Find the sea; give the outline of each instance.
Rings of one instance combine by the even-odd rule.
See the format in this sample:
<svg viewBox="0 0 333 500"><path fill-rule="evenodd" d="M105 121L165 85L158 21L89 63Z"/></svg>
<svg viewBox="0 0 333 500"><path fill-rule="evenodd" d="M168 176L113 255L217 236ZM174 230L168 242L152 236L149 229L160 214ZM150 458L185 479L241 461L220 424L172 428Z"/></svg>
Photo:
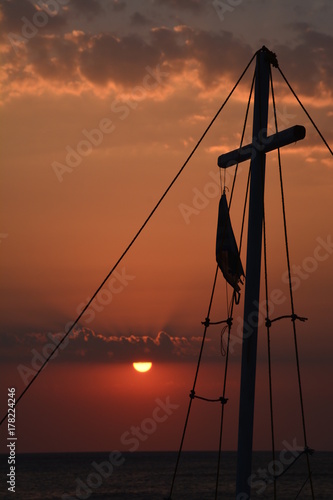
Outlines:
<svg viewBox="0 0 333 500"><path fill-rule="evenodd" d="M20 454L16 455L15 474L15 493L8 491L6 483L9 478L8 456L0 455L0 472L1 476L0 491L0 499L37 500L71 500L75 499L108 500L161 500L169 498L177 456L176 452L131 452L121 453L90 452L88 453L60 453ZM276 484L277 500L305 499L312 498L305 456L277 455L274 463L270 452L253 452L252 499L273 499L272 473L279 474ZM171 498L175 500L215 500L218 456L217 452L188 452L182 452L174 484ZM315 499L333 500L333 452L316 452L310 457ZM221 456L217 498L226 500L235 498L236 452L223 452ZM240 500L246 500L247 496L239 496Z"/></svg>

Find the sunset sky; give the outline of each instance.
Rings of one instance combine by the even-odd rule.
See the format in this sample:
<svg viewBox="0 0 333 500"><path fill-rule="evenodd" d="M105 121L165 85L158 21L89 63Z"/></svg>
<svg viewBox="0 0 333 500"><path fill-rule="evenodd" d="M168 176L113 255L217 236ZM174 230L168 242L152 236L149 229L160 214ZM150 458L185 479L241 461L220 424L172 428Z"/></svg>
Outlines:
<svg viewBox="0 0 333 500"><path fill-rule="evenodd" d="M333 142L333 3L329 0L271 0L209 1L191 0L10 0L1 2L1 217L0 230L1 274L1 418L7 409L7 387L15 387L17 398L56 341L74 320L117 260L169 184L257 49L264 45L276 53L281 68L332 148ZM217 156L238 147L254 68L254 63L198 150L142 234L76 327L72 338L42 372L17 407L17 452L133 450L132 427L145 427L154 419L157 427L137 438L137 450L173 450L178 448L194 374L215 271L215 243L220 186ZM296 313L310 321L297 324L309 446L319 450L332 450L333 395L332 391L333 159L277 71L273 70L280 130L297 124L306 126L306 140L281 150ZM272 327L273 390L278 449L295 438L303 445L291 322L283 320ZM273 306L272 317L290 313L279 186L277 152L267 155L266 211L269 290L280 290L281 303ZM236 449L241 349L240 339L244 293L235 311L225 414L224 450ZM254 443L255 449L270 449L266 330L261 327L259 335ZM198 380L197 394L212 398L221 396L225 358L220 353L220 327L210 326ZM185 449L217 449L220 407L194 400ZM249 162L241 164L230 216L238 242ZM220 273L210 321L226 319L226 283ZM131 364L139 360L153 361L148 373L136 373ZM251 142L252 110L244 137ZM1 430L1 451L5 450L6 423ZM226 185L231 189L234 167L226 176ZM243 244L242 261L245 269L247 248ZM273 114L270 108L269 123L273 133Z"/></svg>

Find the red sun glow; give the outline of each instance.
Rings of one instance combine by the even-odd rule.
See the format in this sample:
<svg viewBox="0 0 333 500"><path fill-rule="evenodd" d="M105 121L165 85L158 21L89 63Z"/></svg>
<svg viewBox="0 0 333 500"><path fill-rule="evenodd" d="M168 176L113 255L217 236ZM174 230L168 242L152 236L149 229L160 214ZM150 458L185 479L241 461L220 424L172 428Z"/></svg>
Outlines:
<svg viewBox="0 0 333 500"><path fill-rule="evenodd" d="M142 372L146 372L150 370L152 366L152 362L134 362L133 365L134 369L139 372L144 373Z"/></svg>

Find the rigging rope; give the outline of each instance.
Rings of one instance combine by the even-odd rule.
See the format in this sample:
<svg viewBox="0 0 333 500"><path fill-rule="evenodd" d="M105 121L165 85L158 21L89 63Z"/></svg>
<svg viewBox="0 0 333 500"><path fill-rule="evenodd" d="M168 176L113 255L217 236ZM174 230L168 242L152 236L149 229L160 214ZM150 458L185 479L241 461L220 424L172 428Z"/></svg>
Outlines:
<svg viewBox="0 0 333 500"><path fill-rule="evenodd" d="M292 315L283 315L273 319L268 318L268 315L266 318L266 326L271 326L273 322L277 321L282 319L291 318L292 321L294 321L297 319L303 322L307 321L308 318L304 317L301 317L295 314L290 314Z"/></svg>
<svg viewBox="0 0 333 500"><path fill-rule="evenodd" d="M185 437L187 427L190 413L192 404L194 397L192 397L195 392L195 388L202 355L207 330L209 326L209 322L206 322L202 340L196 371L192 389L190 393L190 399L184 426L177 458L174 472L173 476L169 495L168 500L171 500L173 490L178 468L180 458ZM217 264L213 284L209 305L208 307L207 318L209 318L213 300L217 280L218 272L218 266Z"/></svg>
<svg viewBox="0 0 333 500"><path fill-rule="evenodd" d="M287 471L296 463L296 461L304 454L313 454L314 450L309 448L304 448L293 460L281 473L275 476L278 479L288 472Z"/></svg>
<svg viewBox="0 0 333 500"><path fill-rule="evenodd" d="M267 344L268 366L269 395L270 413L271 436L272 456L272 463L275 463L275 440L274 429L273 406L272 377L271 362L270 330L271 322L266 321ZM266 230L265 209L264 205L263 214L263 237L264 259L264 269L265 287L266 309L266 317L268 318L269 314L268 301L268 281L267 258L267 245ZM274 500L276 500L276 478L274 475L273 484Z"/></svg>
<svg viewBox="0 0 333 500"><path fill-rule="evenodd" d="M298 349L296 326L296 319L299 319L295 312L292 286L291 281L290 259L289 252L289 247L287 229L285 203L283 181L281 161L280 148L278 148L278 160L280 184L283 219L285 245L288 274L288 279L292 321L296 362L298 382L301 411L304 442L304 444L306 449L308 449L305 419L305 415L303 401L302 389ZM278 133L277 117L276 108L274 89L272 81L271 68L270 70L270 75L273 107L276 133ZM310 465L309 454L306 454L307 460L307 464L310 484L312 497L314 499L314 493L312 479L311 469ZM284 76L281 71L280 69L281 74ZM267 317L268 319L268 312Z"/></svg>
<svg viewBox="0 0 333 500"><path fill-rule="evenodd" d="M235 302L235 293L233 293L232 300L232 304L230 308L230 315L228 312L228 318L229 319L212 323L210 320L210 314L215 290L219 267L217 266L207 315L205 321L201 323L205 326L194 380L193 387L190 393L190 399L180 444L168 499L169 500L171 499L180 459L186 432L193 399L196 397L195 392L195 388L201 361L202 354L207 331L207 328L212 324L217 324L226 323L228 327L228 337L226 357L224 382L223 387L223 393L221 397L215 401L221 401L222 406L219 447L216 487L215 495L217 495L221 447L224 410L224 407L227 400L225 397L229 350L230 333L232 322L232 316L233 306ZM251 89L246 111L240 146L241 147L243 143L248 115L255 79L255 71L252 80ZM230 210L238 169L238 163L237 163L233 180L230 197L229 206L229 210ZM242 230L243 232L244 224L245 208L244 206L242 226ZM249 186L249 179L247 185L247 191ZM197 398L201 400L206 398ZM242 240L242 233L241 235L241 242ZM247 193L246 194L246 201L247 199Z"/></svg>
<svg viewBox="0 0 333 500"><path fill-rule="evenodd" d="M176 175L162 195L142 225L118 259L102 282L98 287L66 333L47 358L17 399L15 405L16 406L45 367L54 354L60 347L65 340L87 310L97 295L108 280L114 271L123 259L148 223L162 202L185 168L203 140L232 95L247 71L257 54L258 50L254 54L235 84L225 100L216 113L191 152ZM8 416L8 411L0 422L0 427Z"/></svg>
<svg viewBox="0 0 333 500"><path fill-rule="evenodd" d="M228 310L228 320L223 321L227 323L228 332L226 354L225 370L222 397L225 398L226 385L227 379L228 364L229 358L229 352L230 340L232 321L233 308L235 303L235 294L233 293L230 306ZM219 479L222 444L223 425L224 419L224 405L222 405L221 412L220 432L218 457L217 476L216 481L215 500L217 500ZM250 169L249 169L244 203L242 219L240 239L239 250L239 255L241 252L242 244L246 209L249 190L250 180ZM212 324L219 324L217 323L209 323ZM221 336L221 343L222 341L222 334Z"/></svg>
<svg viewBox="0 0 333 500"><path fill-rule="evenodd" d="M293 89L285 76L279 66L277 66L278 69L281 75L292 93L300 105L312 124L322 140L325 145L333 157L333 152L322 134L312 118L300 100Z"/></svg>
<svg viewBox="0 0 333 500"><path fill-rule="evenodd" d="M227 352L227 348L225 347L223 337L225 333L225 332L228 328L228 325L227 325L223 327L220 334L220 348L221 356L224 357L225 357Z"/></svg>
<svg viewBox="0 0 333 500"><path fill-rule="evenodd" d="M291 469L303 454L310 454L310 455L315 451L313 450L308 448L304 448L293 460L281 473L271 476L265 479L266 484L270 484L271 480L272 476L276 481L278 480L287 473L289 469ZM309 476L307 476L296 496L295 499L296 500L303 489L305 485L309 479Z"/></svg>
<svg viewBox="0 0 333 500"><path fill-rule="evenodd" d="M235 291L232 296L231 303L228 313L228 317L227 324L228 332L226 353L225 368L222 396L225 399L226 386L228 369L229 353L230 338L232 322L233 309L236 302ZM219 443L218 458L216 482L215 495L215 500L217 500L219 481L221 457L223 431L224 413L224 405L222 405L221 411L220 430ZM255 76L256 72L254 70L245 116L241 139L239 149L242 147L245 135L246 127L253 91L255 80ZM240 256L242 245L245 216L248 196L250 176L250 170L249 168L246 190L241 227L240 242L238 252L239 256ZM237 161L229 206L230 211L230 207L235 183L238 167L238 163ZM223 346L222 331L221 333L221 351Z"/></svg>
<svg viewBox="0 0 333 500"><path fill-rule="evenodd" d="M308 476L303 483L295 498L295 500L297 500L297 499L304 488L308 480L309 480L309 476Z"/></svg>
<svg viewBox="0 0 333 500"><path fill-rule="evenodd" d="M222 442L223 431L224 413L224 406L222 403L221 412L220 426L219 441L218 458L216 478L215 495L215 500L217 500L219 483L220 469L221 460ZM223 385L222 398L225 399L226 386L228 366L229 354L230 339L231 327L231 323L227 324L228 332L227 343L226 354L225 367L224 380ZM234 303L235 303L235 294L233 294L231 303L230 314L232 315Z"/></svg>
<svg viewBox="0 0 333 500"><path fill-rule="evenodd" d="M109 272L58 344L47 358L26 387L16 401L16 406L67 337L79 321L97 295L135 242L179 177L194 154L237 87L257 54L256 51L227 97L216 113L193 149L142 225ZM282 316L273 320L268 319L268 299L265 216L263 218L265 265L266 299L266 311L267 315L266 322L268 342L270 389L271 394L270 340L269 329L273 321L287 317L292 318L299 390L302 418L305 449L308 449L307 442L300 371L295 320L298 319L302 321L306 319L295 315L291 278L284 196L280 152L278 147L278 156L285 239L286 253L288 269L290 299L292 314L288 316ZM225 371L223 387L223 395L219 398L214 400L194 395L205 340L208 326L215 323L210 323L209 319L218 275L218 267L217 265L212 289L205 326L199 357L192 390L190 394L190 399L175 470L170 493L170 499L172 493L177 470L193 399L196 398L211 402L222 402L222 407L220 432L219 459L215 498L217 498L218 482L222 437L224 406L227 400L225 394L228 364L230 333L232 322L232 314L235 301L235 294L233 294L230 310L226 321L228 329L228 337L226 355ZM333 157L332 150L287 80L281 69L277 66L282 77L316 130ZM312 479L308 454L306 452L309 475L302 487L299 494L308 480L310 481L312 496L314 498ZM274 442L273 409L271 399L270 403L271 407L272 444L273 460L275 455ZM276 133L278 130L277 125L275 101L272 78L270 74ZM241 247L250 175L250 169L244 207L240 247ZM229 208L231 204L238 168L237 162L231 193ZM0 420L0 425L6 420L8 413ZM243 141L246 122L242 132L241 146ZM255 75L253 78L250 96L251 97ZM246 119L248 112L249 104L248 104Z"/></svg>
<svg viewBox="0 0 333 500"><path fill-rule="evenodd" d="M171 487L169 499L171 498L181 453L183 445L191 408L192 402L195 397L208 401L222 401L220 433L218 462L215 497L217 500L220 463L223 424L224 404L227 400L225 396L228 362L230 335L233 308L236 298L234 293L232 298L232 302L230 312L228 310L228 320L216 322L210 322L209 313L203 323L205 327L194 381L193 388L190 394L190 401L184 427ZM226 353L225 372L223 390L223 396L214 400L197 396L194 389L196 383L202 355L207 329L210 324L219 324L221 323L227 323L228 331L228 339ZM304 413L297 346L297 342L295 320L305 321L307 319L299 317L295 314L291 287L289 254L288 246L284 200L280 151L278 147L279 166L284 225L285 239L289 276L289 284L291 299L292 314L286 317L291 317L293 324L299 387L301 403L304 436L306 450L307 444L305 429ZM269 330L272 322L285 317L284 315L271 321L268 317L268 289L267 266L266 232L265 217L265 211L263 211L264 250L265 254L265 274L266 296L266 319L269 372L270 404L272 445L273 462L275 457L274 421L273 416L272 384L271 367L270 340L270 334ZM331 153L332 152L319 130L290 86L286 79L285 80L288 85ZM241 242L243 233L245 214L251 171L249 170L243 216L241 236ZM277 123L275 102L272 77L270 67L270 79L272 90L276 133L278 132ZM238 168L238 163L237 163L231 192L229 208L231 204ZM217 274L218 268L217 268L210 302L209 311L211 307L216 284ZM309 476L311 486L312 496L314 499L310 467L307 453ZM251 92L246 115L246 120L255 77L254 75L252 83ZM276 477L274 477L274 499L276 499ZM245 119L241 142L242 146L246 123ZM225 177L224 175L223 192L225 189ZM277 63L271 62L275 67L279 67ZM223 346L222 333L221 335L221 345ZM262 175L262 180L264 184L264 176ZM278 68L284 78L282 71ZM221 183L222 185L221 172L220 174ZM301 491L306 483L305 482L301 489ZM262 173L264 173L262 164ZM259 109L259 117L261 113Z"/></svg>

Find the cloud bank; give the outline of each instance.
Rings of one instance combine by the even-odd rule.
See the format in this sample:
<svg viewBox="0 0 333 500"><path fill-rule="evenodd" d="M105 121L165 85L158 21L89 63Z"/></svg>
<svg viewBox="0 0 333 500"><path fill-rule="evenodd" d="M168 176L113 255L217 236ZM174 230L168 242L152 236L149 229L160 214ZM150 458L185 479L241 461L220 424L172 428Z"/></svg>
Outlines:
<svg viewBox="0 0 333 500"><path fill-rule="evenodd" d="M201 342L201 337L172 336L162 330L155 337L149 336L108 336L97 333L90 329L82 328L74 331L59 348L56 357L58 362L70 362L101 363L106 362L119 363L146 360L164 362L177 362L196 361L200 350ZM31 333L23 336L7 335L1 335L0 339L1 345L2 361L31 364L32 359L47 358L64 334L51 334ZM219 338L216 338L216 342L207 339L205 346L205 355L209 357L217 357L219 346Z"/></svg>
<svg viewBox="0 0 333 500"><path fill-rule="evenodd" d="M147 29L146 34L130 33L120 36L113 32L90 33L83 30L73 29L73 20L78 17L99 18L105 15L102 4L97 1L82 1L60 2L56 11L41 8L27 1L13 0L1 4L1 48L3 60L2 80L5 96L21 94L30 91L38 92L39 88L60 92L80 93L89 90L98 94L103 89L119 91L130 88L141 83L148 67L161 67L169 76L170 86L180 76L192 82L193 88L210 89L225 83L234 82L253 54L253 48L226 30L208 31L183 25L171 27L157 26ZM279 45L269 48L277 52L280 63L289 79L307 95L314 95L319 92L330 96L333 85L333 60L332 55L333 37L313 31L310 26L303 23L293 25L296 41L293 46ZM202 7L200 2L188 0L180 3L180 8L198 13ZM143 14L136 12L130 17L132 24L150 24ZM116 16L127 6L123 3L114 2L112 15ZM159 0L156 4L172 7L175 2Z"/></svg>

